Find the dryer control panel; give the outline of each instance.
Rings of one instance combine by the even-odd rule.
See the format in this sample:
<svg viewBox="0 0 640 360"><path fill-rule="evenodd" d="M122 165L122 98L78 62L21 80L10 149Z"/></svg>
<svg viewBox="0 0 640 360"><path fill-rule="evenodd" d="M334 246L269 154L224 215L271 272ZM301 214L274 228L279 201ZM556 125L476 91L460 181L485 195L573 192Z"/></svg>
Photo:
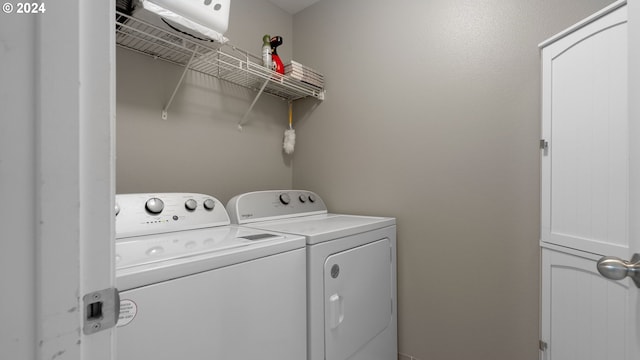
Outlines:
<svg viewBox="0 0 640 360"><path fill-rule="evenodd" d="M246 224L252 222L287 218L320 214L327 214L327 209L322 199L316 194L310 191L300 190L271 190L267 191L260 191L247 193L235 196L227 204L227 209L232 223L237 224Z"/></svg>
<svg viewBox="0 0 640 360"><path fill-rule="evenodd" d="M220 201L209 195L193 193L142 193L138 194L117 194L115 211L116 239L122 238L170 232L226 225L230 224L229 217Z"/></svg>

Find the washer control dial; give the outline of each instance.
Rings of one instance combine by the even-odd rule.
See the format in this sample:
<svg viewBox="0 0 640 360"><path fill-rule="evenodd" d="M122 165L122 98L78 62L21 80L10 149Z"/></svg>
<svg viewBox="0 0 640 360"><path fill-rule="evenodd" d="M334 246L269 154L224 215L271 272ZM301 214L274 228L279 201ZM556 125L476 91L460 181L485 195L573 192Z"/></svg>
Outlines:
<svg viewBox="0 0 640 360"><path fill-rule="evenodd" d="M204 208L209 211L213 210L215 206L215 201L211 199L206 199L203 204Z"/></svg>
<svg viewBox="0 0 640 360"><path fill-rule="evenodd" d="M311 203L315 203L316 199L315 195L311 194L308 195L308 199Z"/></svg>
<svg viewBox="0 0 640 360"><path fill-rule="evenodd" d="M148 212L153 214L157 214L161 213L164 208L164 203L161 199L157 198L151 198L145 203L145 207Z"/></svg>
<svg viewBox="0 0 640 360"><path fill-rule="evenodd" d="M118 203L116 203L115 206L114 211L115 209L115 213L116 217L118 215L120 211L120 207Z"/></svg>
<svg viewBox="0 0 640 360"><path fill-rule="evenodd" d="M286 193L282 193L284 194L280 194L279 197L280 202L284 205L288 205L289 204L291 200L289 195Z"/></svg>
<svg viewBox="0 0 640 360"><path fill-rule="evenodd" d="M300 196L299 194L299 200L301 203L305 203L307 200L307 196L305 194L301 194Z"/></svg>
<svg viewBox="0 0 640 360"><path fill-rule="evenodd" d="M192 199L188 199L185 203L185 208L189 211L193 211L196 209L197 205L197 204L196 200Z"/></svg>

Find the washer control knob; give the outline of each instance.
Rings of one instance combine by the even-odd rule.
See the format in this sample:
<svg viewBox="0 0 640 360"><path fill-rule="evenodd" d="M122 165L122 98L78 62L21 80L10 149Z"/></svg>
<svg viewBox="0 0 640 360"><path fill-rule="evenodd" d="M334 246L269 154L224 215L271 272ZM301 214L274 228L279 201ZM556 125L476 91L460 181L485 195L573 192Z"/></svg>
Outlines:
<svg viewBox="0 0 640 360"><path fill-rule="evenodd" d="M161 199L157 198L152 198L146 201L145 207L148 212L152 214L158 214L162 212L164 208L164 203Z"/></svg>
<svg viewBox="0 0 640 360"><path fill-rule="evenodd" d="M301 194L300 196L299 194L299 200L301 203L305 203L307 200L307 196L305 194Z"/></svg>
<svg viewBox="0 0 640 360"><path fill-rule="evenodd" d="M289 195L286 193L282 193L284 194L280 194L279 198L280 202L284 205L288 205L289 204L291 200Z"/></svg>
<svg viewBox="0 0 640 360"><path fill-rule="evenodd" d="M117 216L119 214L120 210L119 204L117 202L115 205L114 211L115 209L115 215Z"/></svg>
<svg viewBox="0 0 640 360"><path fill-rule="evenodd" d="M308 199L311 203L315 203L316 199L315 195L311 194L308 195Z"/></svg>
<svg viewBox="0 0 640 360"><path fill-rule="evenodd" d="M185 203L185 208L189 211L193 211L196 209L197 205L197 204L196 200L192 199L188 199Z"/></svg>
<svg viewBox="0 0 640 360"><path fill-rule="evenodd" d="M211 199L206 199L203 204L204 208L209 211L213 210L215 206L215 201Z"/></svg>

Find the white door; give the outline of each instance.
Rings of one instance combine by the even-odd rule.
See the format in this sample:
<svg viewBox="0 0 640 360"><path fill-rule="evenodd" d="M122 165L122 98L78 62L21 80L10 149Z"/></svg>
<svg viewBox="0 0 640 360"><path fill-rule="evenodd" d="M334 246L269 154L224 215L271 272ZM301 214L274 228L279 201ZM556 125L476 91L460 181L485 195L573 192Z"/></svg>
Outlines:
<svg viewBox="0 0 640 360"><path fill-rule="evenodd" d="M627 260L640 251L640 133L640 101L627 101L640 98L640 70L630 64L638 64L640 60L640 13L638 0L628 2L621 1L542 44L543 80L543 137L546 142L542 162L542 290L541 339L542 359L566 360L571 359L640 359L640 291L629 278L618 281L607 280L598 273L596 262L603 256L608 255Z"/></svg>
<svg viewBox="0 0 640 360"><path fill-rule="evenodd" d="M628 302L629 295L636 290L631 281L614 282L606 279L599 274L596 268L596 262L602 256L569 249L558 250L542 247L542 304L542 341L548 346L543 353L542 360L629 360L638 358L625 355L631 339L627 337L626 323L633 315Z"/></svg>
<svg viewBox="0 0 640 360"><path fill-rule="evenodd" d="M542 197L542 241L593 253L623 256L627 254L629 242L628 231L629 164L628 144L627 71L627 7L623 6L588 24L544 46L542 50L543 74L543 137L548 146L542 159L543 182Z"/></svg>

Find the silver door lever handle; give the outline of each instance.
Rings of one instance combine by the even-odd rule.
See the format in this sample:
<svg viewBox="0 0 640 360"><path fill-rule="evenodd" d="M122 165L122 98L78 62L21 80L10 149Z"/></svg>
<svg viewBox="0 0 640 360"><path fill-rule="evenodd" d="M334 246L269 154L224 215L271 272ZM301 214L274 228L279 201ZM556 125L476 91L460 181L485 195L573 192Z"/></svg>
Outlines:
<svg viewBox="0 0 640 360"><path fill-rule="evenodd" d="M597 268L599 273L606 278L613 280L621 280L628 276L632 279L638 288L640 288L640 254L634 254L631 261L626 261L616 257L608 256L602 257L597 263Z"/></svg>

